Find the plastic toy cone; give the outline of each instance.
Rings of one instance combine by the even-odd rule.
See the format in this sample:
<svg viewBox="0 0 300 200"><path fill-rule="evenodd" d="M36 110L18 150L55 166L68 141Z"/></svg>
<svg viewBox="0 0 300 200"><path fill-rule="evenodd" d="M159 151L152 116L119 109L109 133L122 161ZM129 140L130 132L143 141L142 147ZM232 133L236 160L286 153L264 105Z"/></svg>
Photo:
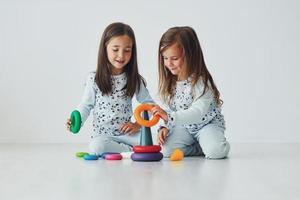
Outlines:
<svg viewBox="0 0 300 200"><path fill-rule="evenodd" d="M152 138L151 131L150 127L146 127L142 126L140 141L140 146L152 146L153 144ZM147 111L143 111L143 117L145 120L149 120L149 116Z"/></svg>

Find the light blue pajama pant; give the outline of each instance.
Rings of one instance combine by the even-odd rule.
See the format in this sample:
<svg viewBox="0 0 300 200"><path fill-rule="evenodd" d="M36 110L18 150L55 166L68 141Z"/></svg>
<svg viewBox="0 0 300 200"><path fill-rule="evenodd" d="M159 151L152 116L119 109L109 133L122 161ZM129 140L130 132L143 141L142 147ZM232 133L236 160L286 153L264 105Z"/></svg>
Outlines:
<svg viewBox="0 0 300 200"><path fill-rule="evenodd" d="M191 133L185 128L181 126L175 126L172 132L170 132L168 137L167 137L166 141L163 145L163 153L165 157L170 157L170 156L174 149L179 148L183 151L185 156L198 156L203 155L207 158L214 159L219 159L224 158L229 154L230 146L226 139L224 135L224 128L220 127L216 124L207 124L197 132Z"/></svg>
<svg viewBox="0 0 300 200"><path fill-rule="evenodd" d="M91 154L101 155L102 153L107 152L119 152L117 153L133 151L132 150L132 146L139 145L140 139L140 133L136 133L136 134L130 136L130 135L111 136L109 135L100 135L92 139L89 145L89 149Z"/></svg>

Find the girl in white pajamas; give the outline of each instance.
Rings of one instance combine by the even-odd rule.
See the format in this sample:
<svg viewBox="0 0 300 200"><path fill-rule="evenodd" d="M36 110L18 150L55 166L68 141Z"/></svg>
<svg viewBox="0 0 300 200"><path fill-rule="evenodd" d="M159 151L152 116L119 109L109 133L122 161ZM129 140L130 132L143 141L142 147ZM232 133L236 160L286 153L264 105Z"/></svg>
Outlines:
<svg viewBox="0 0 300 200"><path fill-rule="evenodd" d="M158 143L163 145L163 152L165 157L169 157L174 149L179 148L183 151L185 156L192 156L205 155L206 158L215 159L225 158L228 154L230 147L224 135L225 127L224 117L221 112L222 101L220 98L220 94L204 62L203 55L198 38L194 30L190 27L173 27L163 34L159 46L159 92L164 102L168 108L164 109L158 106L153 107L152 112L154 115L159 114L165 123L159 128L158 135Z"/></svg>
<svg viewBox="0 0 300 200"><path fill-rule="evenodd" d="M130 26L122 23L113 23L106 28L101 39L99 50L97 71L89 74L86 80L85 89L81 102L76 109L81 113L82 121L82 126L93 109L93 125L91 137L91 141L89 147L91 154L99 155L105 152L122 152L131 151L133 145L139 145L140 135L140 125L136 123L131 123L132 111L132 99L134 95L139 103L154 103L145 85L145 82L138 72L136 49L136 43L134 33ZM71 120L67 119L67 129L70 130Z"/></svg>

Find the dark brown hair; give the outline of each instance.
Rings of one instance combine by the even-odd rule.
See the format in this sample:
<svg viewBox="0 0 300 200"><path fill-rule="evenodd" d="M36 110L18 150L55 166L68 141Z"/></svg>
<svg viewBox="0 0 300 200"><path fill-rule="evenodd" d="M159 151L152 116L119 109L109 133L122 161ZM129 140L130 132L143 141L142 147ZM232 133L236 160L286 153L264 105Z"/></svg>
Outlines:
<svg viewBox="0 0 300 200"><path fill-rule="evenodd" d="M165 50L174 44L177 44L183 51L185 61L187 65L187 75L192 78L192 83L193 87L201 78L204 84L204 89L201 95L202 96L206 93L210 86L213 91L214 95L217 104L220 105L224 102L220 99L220 94L214 82L212 77L207 68L203 57L203 53L196 32L190 27L184 26L186 27L174 27L167 30L162 36L159 45L158 55L159 73L159 93L165 102L169 103L172 97L172 93L173 87L176 83L176 77L164 66L164 62L162 54Z"/></svg>
<svg viewBox="0 0 300 200"><path fill-rule="evenodd" d="M123 89L127 89L125 93L127 96L133 97L134 93L135 93L136 89L140 89L141 80L144 82L143 78L140 75L138 71L137 57L136 42L134 33L132 29L129 25L123 23L117 22L111 24L107 26L103 33L100 44L98 55L98 61L96 73L95 77L95 81L102 93L107 95L111 93L112 89L111 70L112 66L108 59L106 47L112 38L125 35L129 37L132 41L132 52L130 60L124 68L127 78L127 83Z"/></svg>

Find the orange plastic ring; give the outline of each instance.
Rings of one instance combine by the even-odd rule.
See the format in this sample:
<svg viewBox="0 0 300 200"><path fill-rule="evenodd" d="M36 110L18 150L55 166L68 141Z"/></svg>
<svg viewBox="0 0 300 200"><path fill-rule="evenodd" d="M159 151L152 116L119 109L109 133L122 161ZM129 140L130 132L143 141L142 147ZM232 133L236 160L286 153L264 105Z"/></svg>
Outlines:
<svg viewBox="0 0 300 200"><path fill-rule="evenodd" d="M153 116L151 120L146 120L141 117L141 112L146 110L147 111L151 110L153 106L154 105L148 104L142 104L140 105L136 108L134 112L134 116L136 120L140 125L145 127L149 127L153 126L158 123L160 117L158 115L154 116Z"/></svg>

